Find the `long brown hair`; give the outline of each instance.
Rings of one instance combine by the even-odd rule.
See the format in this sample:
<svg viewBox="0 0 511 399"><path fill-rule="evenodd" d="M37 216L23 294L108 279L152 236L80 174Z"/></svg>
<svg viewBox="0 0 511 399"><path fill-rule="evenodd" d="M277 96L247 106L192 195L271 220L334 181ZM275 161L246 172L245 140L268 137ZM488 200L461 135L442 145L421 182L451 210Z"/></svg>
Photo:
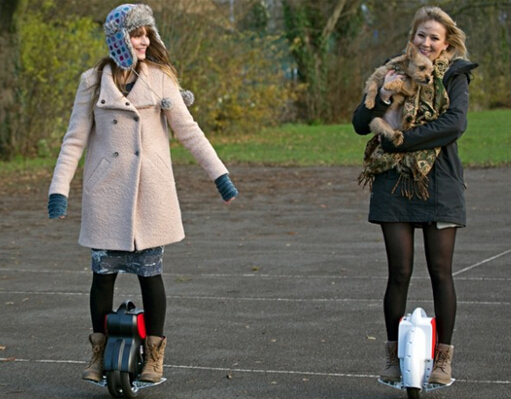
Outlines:
<svg viewBox="0 0 511 399"><path fill-rule="evenodd" d="M138 76L140 70L140 66L142 62L160 69L165 73L179 86L179 83L176 70L171 63L170 56L168 51L158 38L155 31L150 26L142 26L130 32L130 37L144 34L144 29L151 43L147 48L146 53L146 59L137 62L134 69ZM96 83L93 98L93 105L98 101L103 70L106 65L110 65L112 72L113 81L122 93L127 94L125 75L126 71L122 69L109 57L105 57L95 66L96 74ZM134 73L131 69L128 73Z"/></svg>
<svg viewBox="0 0 511 399"><path fill-rule="evenodd" d="M446 51L451 56L453 60L457 58L468 59L468 51L465 44L466 39L466 35L461 29L457 27L456 22L444 11L439 7L424 6L418 10L415 15L410 32L410 41L413 41L419 25L428 21L435 21L441 24L446 29L446 38L445 40L449 45Z"/></svg>

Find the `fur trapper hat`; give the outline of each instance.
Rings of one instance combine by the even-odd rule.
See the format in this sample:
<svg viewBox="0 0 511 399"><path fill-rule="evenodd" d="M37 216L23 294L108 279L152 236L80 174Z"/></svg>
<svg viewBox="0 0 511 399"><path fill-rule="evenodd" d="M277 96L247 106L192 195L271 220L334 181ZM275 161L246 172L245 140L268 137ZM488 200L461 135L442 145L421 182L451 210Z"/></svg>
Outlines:
<svg viewBox="0 0 511 399"><path fill-rule="evenodd" d="M104 27L105 34L110 56L121 69L129 70L135 66L137 62L137 57L130 40L130 32L144 26L149 26L155 33L157 40L165 47L163 42L160 37L154 19L152 10L148 5L142 4L125 4L117 7L108 14Z"/></svg>

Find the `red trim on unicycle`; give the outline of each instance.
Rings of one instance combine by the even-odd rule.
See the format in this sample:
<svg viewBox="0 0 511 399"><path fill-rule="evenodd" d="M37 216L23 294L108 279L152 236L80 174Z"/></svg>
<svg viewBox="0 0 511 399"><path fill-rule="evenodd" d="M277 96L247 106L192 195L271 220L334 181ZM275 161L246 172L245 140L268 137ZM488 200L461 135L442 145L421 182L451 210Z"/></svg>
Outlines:
<svg viewBox="0 0 511 399"><path fill-rule="evenodd" d="M140 337L140 338L145 339L146 337L146 329L144 315L143 313L137 315L137 323L138 333Z"/></svg>
<svg viewBox="0 0 511 399"><path fill-rule="evenodd" d="M432 350L432 354L431 356L433 360L434 358L436 345L436 341L437 337L436 336L437 332L436 327L436 319L434 318L431 319L432 331L432 346L431 344Z"/></svg>

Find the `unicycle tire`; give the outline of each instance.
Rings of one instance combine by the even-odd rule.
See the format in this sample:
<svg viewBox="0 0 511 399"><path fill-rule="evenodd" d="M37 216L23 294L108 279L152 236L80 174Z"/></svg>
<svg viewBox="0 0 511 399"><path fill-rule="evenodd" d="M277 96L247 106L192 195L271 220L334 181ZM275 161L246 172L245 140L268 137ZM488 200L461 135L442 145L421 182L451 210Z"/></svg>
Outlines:
<svg viewBox="0 0 511 399"><path fill-rule="evenodd" d="M117 398L122 398L125 396L124 395L121 383L121 373L118 371L107 371L106 373L107 387L109 392L112 397Z"/></svg>
<svg viewBox="0 0 511 399"><path fill-rule="evenodd" d="M138 388L136 388L133 384L133 380L129 372L121 372L120 375L122 391L125 399L133 399L137 397L138 393Z"/></svg>
<svg viewBox="0 0 511 399"><path fill-rule="evenodd" d="M420 399L420 394L421 390L418 388L411 387L407 387L406 389L407 391L407 395L408 399Z"/></svg>

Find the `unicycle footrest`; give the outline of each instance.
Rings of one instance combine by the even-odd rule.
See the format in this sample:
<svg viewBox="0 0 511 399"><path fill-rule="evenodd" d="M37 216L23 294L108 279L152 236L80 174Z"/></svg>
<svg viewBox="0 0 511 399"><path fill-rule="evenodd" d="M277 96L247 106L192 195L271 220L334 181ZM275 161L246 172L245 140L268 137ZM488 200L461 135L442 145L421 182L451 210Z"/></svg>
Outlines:
<svg viewBox="0 0 511 399"><path fill-rule="evenodd" d="M401 390L401 389L405 389L402 382L401 381L397 382L393 382L384 380L383 381L380 377L377 381L385 385Z"/></svg>
<svg viewBox="0 0 511 399"><path fill-rule="evenodd" d="M446 384L436 384L426 383L423 388L427 392L442 388L448 387L452 385L454 383L455 379L452 378L450 383Z"/></svg>
<svg viewBox="0 0 511 399"><path fill-rule="evenodd" d="M161 378L160 381L156 382L151 382L141 381L137 380L133 381L133 384L137 389L141 389L151 387L162 384L163 383L166 381L166 378Z"/></svg>
<svg viewBox="0 0 511 399"><path fill-rule="evenodd" d="M452 385L454 383L455 379L451 379L451 382L447 384L435 384L427 383L422 386L421 389L427 392L442 388L448 387ZM396 382L386 381L379 378L378 381L379 382L385 385L401 390L403 390L407 388L403 383L402 381Z"/></svg>
<svg viewBox="0 0 511 399"><path fill-rule="evenodd" d="M135 390L152 387L164 383L166 380L166 378L161 378L160 381L153 383L154 382L149 382L141 381L137 380L133 381L133 386ZM106 377L102 377L104 378L98 382L90 380L84 380L86 381L100 387L107 387L107 381Z"/></svg>
<svg viewBox="0 0 511 399"><path fill-rule="evenodd" d="M107 382L106 377L103 377L102 380L95 382L97 381L87 380L83 380L97 386L105 387L107 386Z"/></svg>

